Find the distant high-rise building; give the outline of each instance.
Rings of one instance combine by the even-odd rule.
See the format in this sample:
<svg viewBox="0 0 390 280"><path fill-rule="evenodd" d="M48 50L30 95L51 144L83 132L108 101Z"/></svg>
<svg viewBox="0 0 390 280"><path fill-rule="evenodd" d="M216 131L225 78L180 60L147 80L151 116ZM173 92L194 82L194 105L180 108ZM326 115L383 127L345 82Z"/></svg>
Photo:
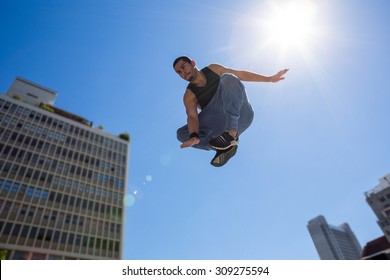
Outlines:
<svg viewBox="0 0 390 280"><path fill-rule="evenodd" d="M390 174L389 174L379 179L379 185L374 188L374 189L370 191L365 193L367 202L374 212L378 219L377 223L383 232L389 243L390 241Z"/></svg>
<svg viewBox="0 0 390 280"><path fill-rule="evenodd" d="M328 224L324 216L321 215L309 221L307 227L311 236L318 253L321 260L356 260L361 258L362 249L354 234L346 222L339 226L333 226Z"/></svg>
<svg viewBox="0 0 390 280"><path fill-rule="evenodd" d="M0 257L8 259L121 259L123 255L124 229L124 206L123 201L126 194L129 143L128 134L117 136L92 127L92 123L82 117L58 108L54 106L56 92L21 78L17 78L5 95L0 95Z"/></svg>

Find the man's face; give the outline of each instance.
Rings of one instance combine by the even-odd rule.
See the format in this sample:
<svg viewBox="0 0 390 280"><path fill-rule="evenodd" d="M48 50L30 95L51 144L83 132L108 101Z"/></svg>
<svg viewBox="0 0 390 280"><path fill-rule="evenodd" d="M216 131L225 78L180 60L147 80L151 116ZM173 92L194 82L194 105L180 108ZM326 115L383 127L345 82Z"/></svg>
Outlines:
<svg viewBox="0 0 390 280"><path fill-rule="evenodd" d="M175 67L174 67L176 72L178 73L180 77L187 81L191 82L191 81L194 77L195 73L194 75L195 69L194 70L195 64L194 60L193 62L192 60L191 63L180 60L180 61L176 63Z"/></svg>

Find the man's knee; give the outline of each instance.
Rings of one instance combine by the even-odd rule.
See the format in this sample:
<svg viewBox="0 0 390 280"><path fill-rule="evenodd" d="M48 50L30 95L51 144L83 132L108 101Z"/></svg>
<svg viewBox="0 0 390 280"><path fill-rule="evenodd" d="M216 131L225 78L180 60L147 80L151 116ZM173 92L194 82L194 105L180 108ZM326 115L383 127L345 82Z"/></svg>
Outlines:
<svg viewBox="0 0 390 280"><path fill-rule="evenodd" d="M229 91L230 92L234 92L241 93L245 92L245 89L242 83L235 75L228 73L227 74L223 74L220 79L220 82L222 86L224 89Z"/></svg>
<svg viewBox="0 0 390 280"><path fill-rule="evenodd" d="M240 80L235 75L230 73L225 73L227 74L223 74L220 78L220 82L225 85L234 84L239 84L240 82Z"/></svg>

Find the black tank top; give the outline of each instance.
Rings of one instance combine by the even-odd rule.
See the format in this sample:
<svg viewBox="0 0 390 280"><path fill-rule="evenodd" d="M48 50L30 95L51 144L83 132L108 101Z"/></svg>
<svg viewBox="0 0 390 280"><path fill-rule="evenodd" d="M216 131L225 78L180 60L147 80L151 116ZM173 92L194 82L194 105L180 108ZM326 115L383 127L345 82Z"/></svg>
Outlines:
<svg viewBox="0 0 390 280"><path fill-rule="evenodd" d="M198 87L190 83L187 87L187 89L190 89L195 95L198 103L201 109L202 109L208 105L208 104L214 96L218 88L220 79L220 76L211 70L207 67L206 67L201 70L205 76L207 81L205 86L203 87Z"/></svg>

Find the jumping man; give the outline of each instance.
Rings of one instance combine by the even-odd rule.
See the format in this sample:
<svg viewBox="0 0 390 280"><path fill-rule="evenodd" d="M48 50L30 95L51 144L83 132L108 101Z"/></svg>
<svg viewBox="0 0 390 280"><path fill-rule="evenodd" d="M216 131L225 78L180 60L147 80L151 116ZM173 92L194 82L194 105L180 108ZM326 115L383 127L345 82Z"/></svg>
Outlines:
<svg viewBox="0 0 390 280"><path fill-rule="evenodd" d="M198 69L194 60L186 56L181 56L174 61L173 66L180 77L189 82L184 95L184 101L187 117L187 124L177 130L177 138L182 143L180 147L183 148L192 147L207 150L216 150L216 154L211 161L211 165L218 167L223 166L231 158L236 154L239 135L240 135L251 125L254 115L253 110L248 100L244 86L240 81L267 82L278 82L284 79L284 75L289 69L282 70L272 76L266 76L252 72L241 70L230 69L218 64L211 64L201 70Z"/></svg>

